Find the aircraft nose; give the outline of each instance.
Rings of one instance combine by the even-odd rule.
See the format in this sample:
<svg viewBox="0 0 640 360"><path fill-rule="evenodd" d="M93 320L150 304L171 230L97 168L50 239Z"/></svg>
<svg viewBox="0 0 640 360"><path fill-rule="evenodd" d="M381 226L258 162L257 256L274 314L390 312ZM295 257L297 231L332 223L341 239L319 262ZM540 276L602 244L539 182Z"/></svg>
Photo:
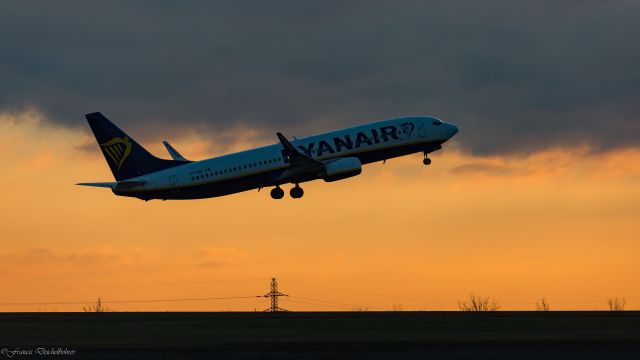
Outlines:
<svg viewBox="0 0 640 360"><path fill-rule="evenodd" d="M453 137L454 135L458 133L459 130L457 126L453 124L449 123L447 124L448 126L449 138Z"/></svg>

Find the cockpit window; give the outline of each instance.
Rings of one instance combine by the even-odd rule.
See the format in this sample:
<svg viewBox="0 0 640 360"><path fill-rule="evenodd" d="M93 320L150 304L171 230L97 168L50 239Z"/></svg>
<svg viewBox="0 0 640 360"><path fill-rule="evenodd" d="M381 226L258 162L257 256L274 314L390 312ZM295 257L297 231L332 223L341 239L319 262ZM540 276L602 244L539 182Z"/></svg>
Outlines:
<svg viewBox="0 0 640 360"><path fill-rule="evenodd" d="M436 119L434 120L433 120L432 124L438 126L442 125L444 123L440 120Z"/></svg>

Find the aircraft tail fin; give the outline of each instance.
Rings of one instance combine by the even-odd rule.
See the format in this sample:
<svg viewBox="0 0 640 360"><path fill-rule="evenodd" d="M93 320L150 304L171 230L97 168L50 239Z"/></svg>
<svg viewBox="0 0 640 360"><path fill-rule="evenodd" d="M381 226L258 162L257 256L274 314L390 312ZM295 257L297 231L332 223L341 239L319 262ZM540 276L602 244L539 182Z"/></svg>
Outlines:
<svg viewBox="0 0 640 360"><path fill-rule="evenodd" d="M181 161L160 159L154 156L99 112L84 115L90 126L108 164L116 180L120 181L162 170L172 167L188 163L190 161Z"/></svg>

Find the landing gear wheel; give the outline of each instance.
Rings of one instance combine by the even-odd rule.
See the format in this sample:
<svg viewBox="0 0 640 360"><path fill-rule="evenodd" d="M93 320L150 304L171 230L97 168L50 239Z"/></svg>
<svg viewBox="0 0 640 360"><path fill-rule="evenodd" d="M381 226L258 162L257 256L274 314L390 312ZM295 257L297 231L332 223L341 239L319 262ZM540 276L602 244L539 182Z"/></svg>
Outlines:
<svg viewBox="0 0 640 360"><path fill-rule="evenodd" d="M284 191L278 186L271 190L270 194L273 199L282 199L284 196Z"/></svg>
<svg viewBox="0 0 640 360"><path fill-rule="evenodd" d="M423 164L426 165L430 165L431 163L431 159L425 156L425 158L423 160Z"/></svg>
<svg viewBox="0 0 640 360"><path fill-rule="evenodd" d="M296 184L296 186L291 189L290 192L290 196L295 199L300 198L304 195L304 193L303 189Z"/></svg>

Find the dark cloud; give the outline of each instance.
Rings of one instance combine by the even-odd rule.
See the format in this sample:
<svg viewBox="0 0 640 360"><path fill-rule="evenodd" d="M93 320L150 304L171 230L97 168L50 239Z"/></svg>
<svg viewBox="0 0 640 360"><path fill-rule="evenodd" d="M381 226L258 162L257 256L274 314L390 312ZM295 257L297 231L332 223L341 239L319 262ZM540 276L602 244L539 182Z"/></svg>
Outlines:
<svg viewBox="0 0 640 360"><path fill-rule="evenodd" d="M248 1L203 2L115 1L100 2L20 1L5 3L0 16L0 111L15 111L31 105L43 111L52 122L75 127L84 126L82 113L100 110L137 135L169 137L184 128L213 136L231 128L256 127L268 140L275 129L297 135L399 115L432 114L462 126L458 139L463 149L478 154L525 153L551 147L589 144L597 151L640 144L640 46L640 3L633 1L466 1L431 2L373 1L352 2Z"/></svg>

